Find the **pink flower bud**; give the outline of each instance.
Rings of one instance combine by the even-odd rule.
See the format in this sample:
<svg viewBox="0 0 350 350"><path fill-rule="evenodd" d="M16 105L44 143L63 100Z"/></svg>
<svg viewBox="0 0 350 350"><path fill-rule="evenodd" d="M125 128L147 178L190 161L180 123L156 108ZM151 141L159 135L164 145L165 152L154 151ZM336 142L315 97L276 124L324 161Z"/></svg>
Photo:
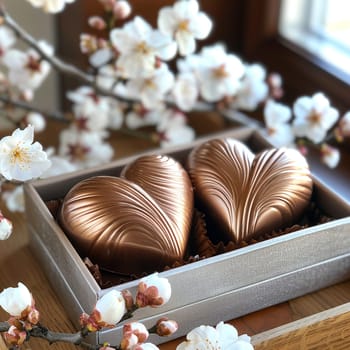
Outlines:
<svg viewBox="0 0 350 350"><path fill-rule="evenodd" d="M158 320L156 324L156 333L160 336L169 336L175 333L178 329L178 325L176 321L167 319L168 318L162 318Z"/></svg>
<svg viewBox="0 0 350 350"><path fill-rule="evenodd" d="M25 90L21 92L21 97L24 101L28 102L33 100L34 96L34 94L33 90L29 89L25 89Z"/></svg>
<svg viewBox="0 0 350 350"><path fill-rule="evenodd" d="M34 325L38 323L39 321L40 314L38 310L33 307L28 314L27 319L30 323Z"/></svg>
<svg viewBox="0 0 350 350"><path fill-rule="evenodd" d="M340 158L340 154L339 150L327 144L322 144L321 149L321 158L322 162L328 166L330 168L334 168L339 164Z"/></svg>
<svg viewBox="0 0 350 350"><path fill-rule="evenodd" d="M124 0L119 0L114 4L113 11L114 16L116 19L120 19L122 20L127 18L131 13L131 7L128 1Z"/></svg>
<svg viewBox="0 0 350 350"><path fill-rule="evenodd" d="M82 53L86 54L90 54L96 51L98 47L98 41L96 37L89 34L86 34L84 33L80 35L80 49Z"/></svg>
<svg viewBox="0 0 350 350"><path fill-rule="evenodd" d="M168 302L171 296L171 286L168 280L165 278L158 277L158 273L155 273L140 280L138 287L138 291L136 297L136 303L138 307L146 307L144 306L157 307L162 306Z"/></svg>
<svg viewBox="0 0 350 350"><path fill-rule="evenodd" d="M43 115L39 113L35 112L29 112L26 116L24 122L25 120L26 125L32 125L34 128L35 132L43 132L46 126L46 121Z"/></svg>
<svg viewBox="0 0 350 350"><path fill-rule="evenodd" d="M26 332L22 330L20 330L14 326L11 326L8 330L8 331L4 333L4 337L6 342L9 344L13 346L17 346L23 344L27 336Z"/></svg>
<svg viewBox="0 0 350 350"><path fill-rule="evenodd" d="M308 148L303 144L299 144L298 147L299 152L304 156L307 156L309 152Z"/></svg>
<svg viewBox="0 0 350 350"><path fill-rule="evenodd" d="M89 17L88 22L89 26L97 30L104 30L106 27L106 23L104 19L102 17L98 16L91 16L93 17Z"/></svg>
<svg viewBox="0 0 350 350"><path fill-rule="evenodd" d="M147 329L142 323L138 322L131 322L126 324L125 324L123 328L123 335L125 336L130 334L134 334L137 337L138 341L136 342L141 343L142 343L146 341L148 339L149 335L149 333Z"/></svg>

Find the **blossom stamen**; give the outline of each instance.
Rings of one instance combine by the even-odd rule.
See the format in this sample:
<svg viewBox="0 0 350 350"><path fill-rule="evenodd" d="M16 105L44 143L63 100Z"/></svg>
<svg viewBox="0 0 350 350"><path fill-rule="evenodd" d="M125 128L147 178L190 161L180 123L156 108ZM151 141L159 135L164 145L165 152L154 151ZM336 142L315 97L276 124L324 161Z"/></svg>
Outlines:
<svg viewBox="0 0 350 350"><path fill-rule="evenodd" d="M141 53L139 54L145 55L149 54L151 52L150 48L145 41L143 41L139 43L136 47L136 52Z"/></svg>
<svg viewBox="0 0 350 350"><path fill-rule="evenodd" d="M29 54L27 65L26 63L26 68L33 72L40 72L41 70L41 68L40 61L36 58L30 55Z"/></svg>
<svg viewBox="0 0 350 350"><path fill-rule="evenodd" d="M322 118L321 114L315 111L314 111L309 115L308 120L309 122L314 125L318 125L322 119Z"/></svg>
<svg viewBox="0 0 350 350"><path fill-rule="evenodd" d="M224 64L221 64L221 65L213 69L213 74L215 78L219 79L223 79L228 77L229 75Z"/></svg>
<svg viewBox="0 0 350 350"><path fill-rule="evenodd" d="M180 21L178 25L178 31L183 31L187 32L191 31L189 29L189 25L190 23L188 19L183 19L185 20Z"/></svg>
<svg viewBox="0 0 350 350"><path fill-rule="evenodd" d="M18 144L12 151L10 156L10 160L11 164L13 164L18 163L23 165L26 164L30 163L30 158L28 154L28 149L23 147L21 148Z"/></svg>

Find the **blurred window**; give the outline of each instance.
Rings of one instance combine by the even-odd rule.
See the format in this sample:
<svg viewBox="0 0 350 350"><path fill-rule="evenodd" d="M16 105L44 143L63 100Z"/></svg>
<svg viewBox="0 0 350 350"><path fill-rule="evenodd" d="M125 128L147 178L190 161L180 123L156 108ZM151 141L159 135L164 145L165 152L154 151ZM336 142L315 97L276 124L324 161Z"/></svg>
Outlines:
<svg viewBox="0 0 350 350"><path fill-rule="evenodd" d="M290 41L300 46L312 54L345 73L350 74L350 0L282 0L281 14L279 24L279 31L281 35Z"/></svg>

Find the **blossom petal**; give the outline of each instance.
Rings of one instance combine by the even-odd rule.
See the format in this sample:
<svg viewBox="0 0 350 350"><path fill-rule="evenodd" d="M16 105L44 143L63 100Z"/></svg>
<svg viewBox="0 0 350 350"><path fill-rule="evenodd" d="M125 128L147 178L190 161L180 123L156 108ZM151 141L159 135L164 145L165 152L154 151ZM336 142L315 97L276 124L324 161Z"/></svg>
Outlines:
<svg viewBox="0 0 350 350"><path fill-rule="evenodd" d="M165 34L170 36L174 36L173 35L177 28L177 17L172 7L168 6L167 7L161 8L159 12L158 17L157 24L160 31Z"/></svg>
<svg viewBox="0 0 350 350"><path fill-rule="evenodd" d="M196 42L194 37L190 32L186 31L182 30L184 31L177 31L175 35L175 38L177 43L179 47L179 51L180 55L185 56L186 56L195 52L196 46Z"/></svg>
<svg viewBox="0 0 350 350"><path fill-rule="evenodd" d="M212 29L213 24L211 20L205 13L201 12L191 21L190 26L191 31L195 38L201 40L207 38Z"/></svg>

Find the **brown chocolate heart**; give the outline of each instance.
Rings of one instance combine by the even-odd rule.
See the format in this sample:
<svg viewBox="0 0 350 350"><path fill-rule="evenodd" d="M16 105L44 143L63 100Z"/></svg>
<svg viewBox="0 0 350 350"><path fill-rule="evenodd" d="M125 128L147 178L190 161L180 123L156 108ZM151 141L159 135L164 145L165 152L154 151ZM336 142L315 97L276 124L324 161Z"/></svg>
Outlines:
<svg viewBox="0 0 350 350"><path fill-rule="evenodd" d="M187 173L180 163L176 161L172 158L165 155L147 155L138 158L133 162L125 167L120 176L140 185L146 192L152 196L167 215L172 222L177 226L179 232L189 232L191 225L193 209L193 193L191 181Z"/></svg>
<svg viewBox="0 0 350 350"><path fill-rule="evenodd" d="M256 156L241 142L231 139L216 139L205 143L192 150L188 158L188 166L196 197L206 213L225 235L227 239L239 242L285 227L293 223L302 213L309 202L312 191L312 181L308 165L305 159L297 150L284 148L267 150L260 153Z"/></svg>
<svg viewBox="0 0 350 350"><path fill-rule="evenodd" d="M105 176L94 177L80 182L71 189L64 200L60 214L59 221L66 233L82 256L87 256L94 262L104 269L123 274L135 274L159 270L183 258L188 238L193 207L193 196L191 183L182 166L173 160L160 157L158 162L151 162L139 169L142 178L147 178L148 186L157 189L153 194L148 192L137 184L124 178ZM184 206L189 210L185 214L183 210L176 214L176 204L170 209L172 203L181 204L178 199L179 191L184 194L182 198ZM159 192L158 196L153 197L154 193Z"/></svg>

